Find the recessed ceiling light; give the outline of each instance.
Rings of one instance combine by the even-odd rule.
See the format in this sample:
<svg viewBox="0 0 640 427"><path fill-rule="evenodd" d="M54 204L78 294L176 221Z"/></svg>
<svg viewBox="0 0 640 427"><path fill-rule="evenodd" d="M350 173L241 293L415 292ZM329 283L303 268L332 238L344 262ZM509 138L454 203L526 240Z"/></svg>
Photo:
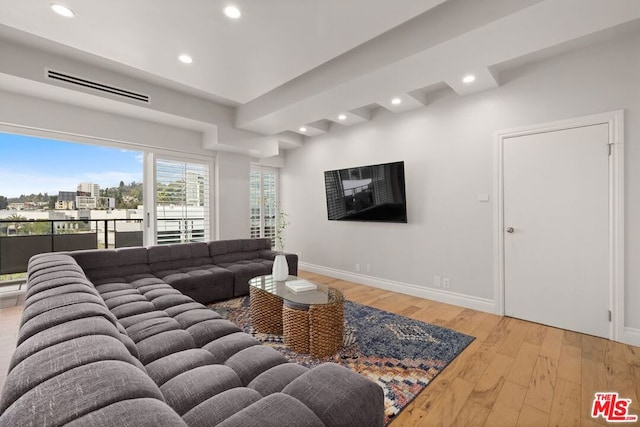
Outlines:
<svg viewBox="0 0 640 427"><path fill-rule="evenodd" d="M346 120L347 116L344 114L340 114L338 117L338 119L342 121L342 120Z"/></svg>
<svg viewBox="0 0 640 427"><path fill-rule="evenodd" d="M307 128L305 127L301 127L299 128L300 132L306 132L307 130Z"/></svg>
<svg viewBox="0 0 640 427"><path fill-rule="evenodd" d="M466 84L474 82L476 79L475 75L471 74L467 74L469 75L464 76L462 80L464 84L465 82Z"/></svg>
<svg viewBox="0 0 640 427"><path fill-rule="evenodd" d="M186 54L180 54L178 58L180 62L187 64L191 64L193 61L192 57Z"/></svg>
<svg viewBox="0 0 640 427"><path fill-rule="evenodd" d="M64 17L74 17L75 13L69 8L63 5L55 3L54 3L50 5L51 9L56 13Z"/></svg>
<svg viewBox="0 0 640 427"><path fill-rule="evenodd" d="M394 105L398 105L402 103L402 100L399 98L395 98L391 100L391 103Z"/></svg>
<svg viewBox="0 0 640 427"><path fill-rule="evenodd" d="M224 10L225 15L230 18L235 19L237 19L241 17L241 13L239 9L235 6L227 6Z"/></svg>

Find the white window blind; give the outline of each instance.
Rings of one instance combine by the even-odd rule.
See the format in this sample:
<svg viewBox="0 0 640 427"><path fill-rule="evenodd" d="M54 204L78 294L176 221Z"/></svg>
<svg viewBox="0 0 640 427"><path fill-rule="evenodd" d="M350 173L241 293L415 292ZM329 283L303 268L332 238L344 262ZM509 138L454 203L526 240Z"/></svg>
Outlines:
<svg viewBox="0 0 640 427"><path fill-rule="evenodd" d="M277 196L278 174L276 169L260 167L252 167L250 174L250 230L252 238L266 237L271 239L273 246L276 232L277 210Z"/></svg>
<svg viewBox="0 0 640 427"><path fill-rule="evenodd" d="M158 159L155 164L156 222L156 239L158 244L190 242L202 242L210 240L210 170L207 164Z"/></svg>

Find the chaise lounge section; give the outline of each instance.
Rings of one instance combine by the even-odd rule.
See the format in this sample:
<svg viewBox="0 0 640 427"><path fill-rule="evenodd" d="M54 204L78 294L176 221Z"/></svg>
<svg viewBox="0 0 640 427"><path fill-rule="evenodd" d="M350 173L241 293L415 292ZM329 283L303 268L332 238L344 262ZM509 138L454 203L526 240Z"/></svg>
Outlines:
<svg viewBox="0 0 640 427"><path fill-rule="evenodd" d="M236 241L204 245L216 255L205 257L202 244L166 248L133 248L111 251L86 251L67 254L44 254L33 257L29 264L27 294L16 348L0 401L1 426L282 426L381 426L384 418L383 392L378 385L343 367L329 363L311 369L289 362L277 351L267 347L185 293L190 293L204 300L243 293L245 287L238 281L259 270L256 263L269 268L269 249L255 249L255 243L242 244L243 251ZM233 280L218 268L232 272ZM240 260L238 252L247 253Z"/></svg>

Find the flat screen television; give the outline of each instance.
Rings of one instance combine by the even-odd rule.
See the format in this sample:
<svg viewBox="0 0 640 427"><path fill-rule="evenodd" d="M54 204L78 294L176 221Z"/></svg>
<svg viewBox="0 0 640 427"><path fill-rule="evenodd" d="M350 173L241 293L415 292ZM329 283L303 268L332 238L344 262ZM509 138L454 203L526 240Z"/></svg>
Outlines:
<svg viewBox="0 0 640 427"><path fill-rule="evenodd" d="M356 167L329 171L325 171L325 183L328 219L343 221L363 221L407 223L404 162L389 163Z"/></svg>

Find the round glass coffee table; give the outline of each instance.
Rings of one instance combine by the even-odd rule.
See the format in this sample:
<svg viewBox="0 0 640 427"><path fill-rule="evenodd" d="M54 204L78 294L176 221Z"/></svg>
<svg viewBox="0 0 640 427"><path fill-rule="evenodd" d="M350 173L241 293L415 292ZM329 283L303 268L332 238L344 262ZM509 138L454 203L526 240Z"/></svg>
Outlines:
<svg viewBox="0 0 640 427"><path fill-rule="evenodd" d="M340 290L323 285L313 283L291 275L284 281L274 281L271 275L254 277L249 281L250 289L250 308L251 320L255 331L261 333L283 335L285 344L294 351L301 353L308 353L315 357L322 357L334 354L342 347L344 324L344 297ZM291 286L313 284L316 288L297 292L290 289L287 284Z"/></svg>

